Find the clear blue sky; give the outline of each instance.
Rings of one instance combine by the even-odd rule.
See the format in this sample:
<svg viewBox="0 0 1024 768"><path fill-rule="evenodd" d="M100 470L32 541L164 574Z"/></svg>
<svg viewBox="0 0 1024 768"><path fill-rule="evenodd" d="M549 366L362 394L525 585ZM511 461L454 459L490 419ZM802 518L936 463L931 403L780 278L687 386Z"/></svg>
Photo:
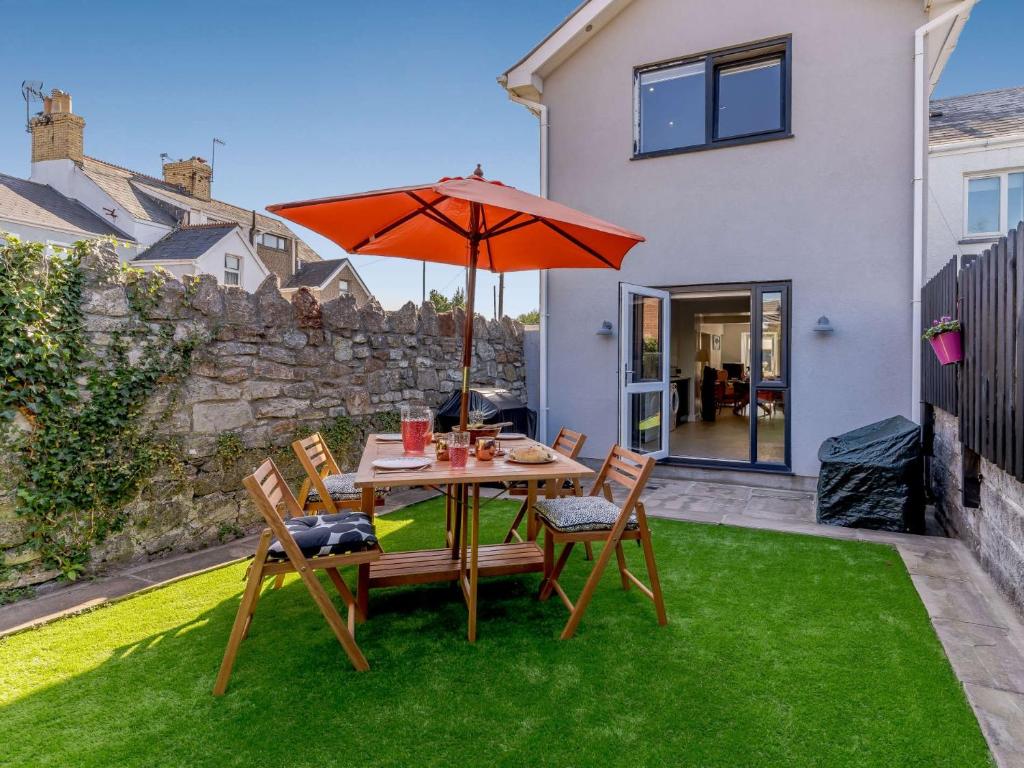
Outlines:
<svg viewBox="0 0 1024 768"><path fill-rule="evenodd" d="M160 176L160 154L208 156L214 135L228 142L218 150L213 194L221 199L258 210L270 203L432 180L445 175L466 174L480 161L488 175L532 192L537 190L537 131L535 118L508 100L494 78L527 51L577 5L579 0L442 0L357 0L314 3L183 1L173 3L0 0L4 29L0 63L0 172L28 176L29 146L19 88L25 78L71 91L76 111L86 117L86 152L101 159ZM977 7L935 95L940 96L1024 84L1024 61L1019 53L1020 30L1024 28L1023 0L984 0ZM353 257L365 280L387 308L420 296L420 263L401 260ZM514 315L537 306L536 275L524 273L507 278L506 311ZM449 293L461 282L461 269L428 265L428 286ZM326 258L344 255L338 247L304 230L301 234ZM489 311L495 277L482 274L479 309Z"/></svg>

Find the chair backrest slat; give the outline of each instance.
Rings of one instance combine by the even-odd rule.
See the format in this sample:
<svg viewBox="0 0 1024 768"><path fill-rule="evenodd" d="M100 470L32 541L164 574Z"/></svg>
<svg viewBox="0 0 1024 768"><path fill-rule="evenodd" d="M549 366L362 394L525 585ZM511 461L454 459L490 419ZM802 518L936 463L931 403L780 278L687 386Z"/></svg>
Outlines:
<svg viewBox="0 0 1024 768"><path fill-rule="evenodd" d="M625 449L614 444L605 460L591 490L591 495L604 494L606 484L615 483L625 488L629 492L622 506L623 514L628 514L636 504L654 467L654 459Z"/></svg>
<svg viewBox="0 0 1024 768"><path fill-rule="evenodd" d="M569 458L575 459L581 451L583 445L586 440L586 436L580 433L563 426L556 437L552 445L553 449Z"/></svg>
<svg viewBox="0 0 1024 768"><path fill-rule="evenodd" d="M279 470L269 457L255 472L243 479L243 485L253 499L275 537L280 542L288 557L297 569L304 566L305 558L285 525L284 520L279 510L279 503L283 503L292 517L301 516L302 511Z"/></svg>
<svg viewBox="0 0 1024 768"><path fill-rule="evenodd" d="M315 487L319 494L322 505L331 513L339 512L322 479L332 474L340 474L340 469L319 432L292 443L293 450L305 470L307 478L303 483L300 493L300 500L304 504L311 487Z"/></svg>

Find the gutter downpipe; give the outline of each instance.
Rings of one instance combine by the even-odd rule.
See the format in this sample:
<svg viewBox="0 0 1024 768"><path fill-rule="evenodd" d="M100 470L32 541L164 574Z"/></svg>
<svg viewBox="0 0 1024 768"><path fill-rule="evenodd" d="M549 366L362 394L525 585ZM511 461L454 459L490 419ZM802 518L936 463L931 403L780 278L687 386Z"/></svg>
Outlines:
<svg viewBox="0 0 1024 768"><path fill-rule="evenodd" d="M548 303L548 270L541 270L539 277L539 313L540 319L539 342L539 375L538 390L539 396L538 437L542 443L548 443L548 328L549 324ZM549 123L547 106L541 103L523 98L509 91L509 98L514 102L524 106L539 118L539 196L548 198L549 165L548 160L548 133Z"/></svg>
<svg viewBox="0 0 1024 768"><path fill-rule="evenodd" d="M925 228L926 224L928 136L929 107L931 88L930 79L926 70L927 54L927 36L935 29L953 19L950 31L956 28L956 17L969 12L978 0L965 0L961 3L915 30L914 61L914 165L913 188L913 281L911 301L912 323L912 345L911 418L919 424L921 420L920 398L921 384L922 325L921 318L921 296L926 268Z"/></svg>

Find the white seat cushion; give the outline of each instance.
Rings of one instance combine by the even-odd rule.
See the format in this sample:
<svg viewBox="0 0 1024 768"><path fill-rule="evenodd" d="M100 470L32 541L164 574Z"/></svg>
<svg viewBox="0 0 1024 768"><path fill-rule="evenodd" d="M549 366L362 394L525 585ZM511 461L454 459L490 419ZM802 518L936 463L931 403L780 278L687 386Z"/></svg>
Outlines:
<svg viewBox="0 0 1024 768"><path fill-rule="evenodd" d="M563 532L598 531L612 529L621 512L620 508L602 496L569 496L564 498L539 500L533 508L553 529ZM638 525L635 514L631 514L625 529L636 529Z"/></svg>
<svg viewBox="0 0 1024 768"><path fill-rule="evenodd" d="M336 501L347 501L361 499L361 490L354 485L355 473L327 475L323 481L326 488L332 499ZM321 502L320 494L316 487L311 487L307 497L307 502ZM384 494L384 489L376 489L376 495L380 496Z"/></svg>

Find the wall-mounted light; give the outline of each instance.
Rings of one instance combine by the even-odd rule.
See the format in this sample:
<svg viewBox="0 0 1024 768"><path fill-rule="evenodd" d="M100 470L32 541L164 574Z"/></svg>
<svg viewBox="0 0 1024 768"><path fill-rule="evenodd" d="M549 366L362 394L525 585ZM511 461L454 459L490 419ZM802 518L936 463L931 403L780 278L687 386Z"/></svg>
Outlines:
<svg viewBox="0 0 1024 768"><path fill-rule="evenodd" d="M823 315L819 317L813 329L814 332L824 334L829 334L834 332L834 328L831 324L828 317Z"/></svg>
<svg viewBox="0 0 1024 768"><path fill-rule="evenodd" d="M596 331L596 335L603 336L613 336L613 326L611 322L612 321L604 320L598 330Z"/></svg>

